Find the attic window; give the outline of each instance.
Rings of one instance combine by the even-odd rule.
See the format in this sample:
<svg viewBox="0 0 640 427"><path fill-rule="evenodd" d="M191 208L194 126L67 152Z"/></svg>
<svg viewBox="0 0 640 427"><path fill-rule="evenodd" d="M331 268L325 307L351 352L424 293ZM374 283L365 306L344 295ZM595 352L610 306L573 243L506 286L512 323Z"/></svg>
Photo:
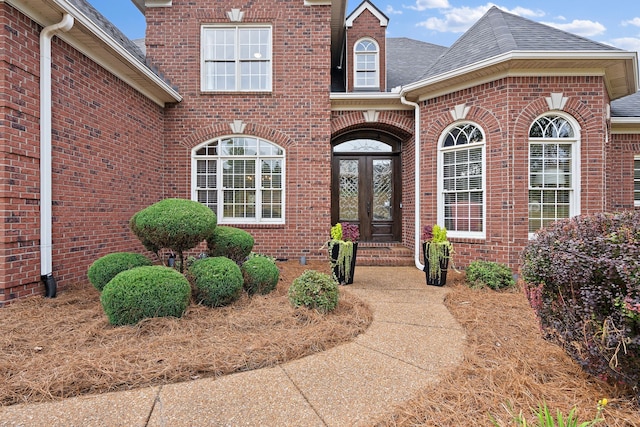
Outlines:
<svg viewBox="0 0 640 427"><path fill-rule="evenodd" d="M354 52L355 73L354 78L354 86L357 88L379 88L379 49L377 43L371 39L362 39L355 45Z"/></svg>

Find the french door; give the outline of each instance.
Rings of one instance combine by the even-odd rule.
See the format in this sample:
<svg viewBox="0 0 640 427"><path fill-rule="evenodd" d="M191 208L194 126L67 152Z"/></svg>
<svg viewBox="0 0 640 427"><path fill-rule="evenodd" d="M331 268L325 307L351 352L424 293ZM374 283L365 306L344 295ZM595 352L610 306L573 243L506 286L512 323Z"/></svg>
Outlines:
<svg viewBox="0 0 640 427"><path fill-rule="evenodd" d="M360 241L379 242L399 241L401 236L400 205L400 162L399 155L394 153L374 154L342 154L334 153L332 168L332 224L339 222L348 222L360 225Z"/></svg>

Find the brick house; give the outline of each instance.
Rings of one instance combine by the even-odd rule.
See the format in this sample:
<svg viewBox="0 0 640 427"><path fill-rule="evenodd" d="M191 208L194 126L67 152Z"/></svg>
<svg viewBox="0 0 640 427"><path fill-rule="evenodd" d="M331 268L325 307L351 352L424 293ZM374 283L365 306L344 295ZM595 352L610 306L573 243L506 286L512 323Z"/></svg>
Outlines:
<svg viewBox="0 0 640 427"><path fill-rule="evenodd" d="M190 198L206 204L216 212L220 223L246 228L256 239L255 251L285 259L326 259L323 247L333 222L358 222L363 237L357 263L420 265L420 231L425 224L445 224L457 251L456 265L462 267L475 259L489 259L517 266L519 254L532 232L554 220L579 214L635 208L640 205L640 104L637 54L598 43L493 8L449 48L409 39L386 38L387 16L366 0L346 17L346 0L300 0L233 2L190 0L132 0L147 18L146 37L141 47L127 38L84 0L0 0L0 87L0 201L0 305L17 298L44 292L43 282L57 281L58 286L86 280L86 269L96 258L111 252L144 250L128 228L128 219L138 210L166 197Z"/></svg>

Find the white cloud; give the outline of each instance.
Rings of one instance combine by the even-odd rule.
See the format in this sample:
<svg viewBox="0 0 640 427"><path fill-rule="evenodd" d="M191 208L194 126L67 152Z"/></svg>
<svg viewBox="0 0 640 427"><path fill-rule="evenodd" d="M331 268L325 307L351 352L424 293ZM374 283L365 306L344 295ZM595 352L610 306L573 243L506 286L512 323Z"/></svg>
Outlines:
<svg viewBox="0 0 640 427"><path fill-rule="evenodd" d="M400 10L397 10L392 7L394 6L388 5L387 6L385 10L385 14L390 15L396 15L404 13Z"/></svg>
<svg viewBox="0 0 640 427"><path fill-rule="evenodd" d="M448 32L461 33L466 31L486 13L491 7L496 6L493 2L475 7L468 7L468 6L452 8L441 11L443 16L442 18L432 17L417 24L430 30L441 32ZM503 7L497 6L506 12L525 17L534 18L544 16L544 12L538 10L536 11L521 7L517 7L511 10Z"/></svg>
<svg viewBox="0 0 640 427"><path fill-rule="evenodd" d="M634 18L630 20L624 21L622 23L623 26L631 25L640 27L640 17L634 17Z"/></svg>
<svg viewBox="0 0 640 427"><path fill-rule="evenodd" d="M448 0L415 0L415 5L408 6L404 6L406 8L419 11L423 11L429 9L445 9L450 7Z"/></svg>
<svg viewBox="0 0 640 427"><path fill-rule="evenodd" d="M546 25L565 31L582 36L587 37L591 37L596 36L602 34L606 31L606 27L598 22L587 20L574 20L568 23L564 23L542 22Z"/></svg>
<svg viewBox="0 0 640 427"><path fill-rule="evenodd" d="M618 48L630 51L640 51L640 38L628 37L624 37L622 38L618 38L610 40L610 44Z"/></svg>

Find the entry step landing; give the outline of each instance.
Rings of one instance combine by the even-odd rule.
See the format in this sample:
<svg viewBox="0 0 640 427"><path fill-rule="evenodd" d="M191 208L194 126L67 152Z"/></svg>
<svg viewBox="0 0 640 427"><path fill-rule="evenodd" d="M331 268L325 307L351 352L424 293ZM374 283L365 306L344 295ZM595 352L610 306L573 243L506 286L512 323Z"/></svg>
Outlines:
<svg viewBox="0 0 640 427"><path fill-rule="evenodd" d="M413 251L399 243L379 243L359 242L356 259L356 265L367 266L414 266L414 258Z"/></svg>

